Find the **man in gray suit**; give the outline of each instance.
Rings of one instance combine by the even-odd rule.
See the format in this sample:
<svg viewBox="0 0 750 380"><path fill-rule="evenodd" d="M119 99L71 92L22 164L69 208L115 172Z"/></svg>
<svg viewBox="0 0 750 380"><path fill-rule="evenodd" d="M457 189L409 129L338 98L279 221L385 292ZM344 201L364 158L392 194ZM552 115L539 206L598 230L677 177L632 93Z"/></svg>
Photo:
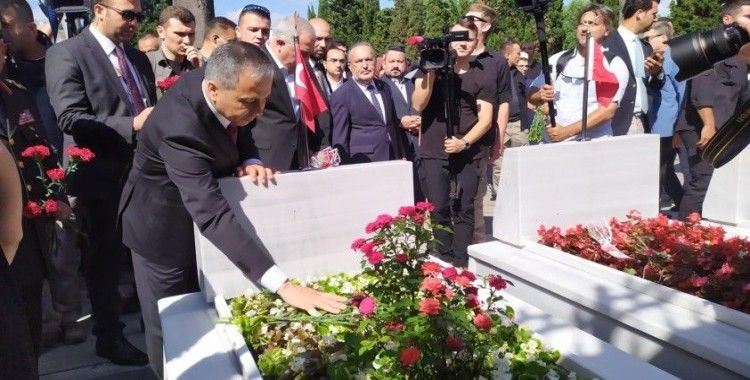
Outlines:
<svg viewBox="0 0 750 380"><path fill-rule="evenodd" d="M92 162L83 166L69 178L69 193L78 197L78 213L89 242L83 251L87 286L91 300L94 323L93 333L97 336L96 353L119 365L144 365L147 361L145 354L130 344L122 335L123 324L119 320L119 295L117 291L120 262L124 249L120 233L117 229L117 210L122 187L131 163L137 133L152 110L151 106L155 99L154 75L144 54L128 45L143 18L140 0L92 0L93 24L77 36L53 46L47 51L45 69L48 93L60 127L65 134L64 146L80 145L91 149L97 156Z"/></svg>

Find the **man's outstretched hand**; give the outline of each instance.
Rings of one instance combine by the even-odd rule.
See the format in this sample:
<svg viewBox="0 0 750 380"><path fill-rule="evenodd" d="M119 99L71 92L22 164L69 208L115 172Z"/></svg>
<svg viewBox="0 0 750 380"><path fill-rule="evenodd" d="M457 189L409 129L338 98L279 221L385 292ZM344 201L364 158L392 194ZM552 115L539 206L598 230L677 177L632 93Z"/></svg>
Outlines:
<svg viewBox="0 0 750 380"><path fill-rule="evenodd" d="M299 309L305 310L314 315L318 309L337 314L346 308L345 298L340 296L328 293L324 293L311 288L299 286L288 281L276 292L286 303Z"/></svg>

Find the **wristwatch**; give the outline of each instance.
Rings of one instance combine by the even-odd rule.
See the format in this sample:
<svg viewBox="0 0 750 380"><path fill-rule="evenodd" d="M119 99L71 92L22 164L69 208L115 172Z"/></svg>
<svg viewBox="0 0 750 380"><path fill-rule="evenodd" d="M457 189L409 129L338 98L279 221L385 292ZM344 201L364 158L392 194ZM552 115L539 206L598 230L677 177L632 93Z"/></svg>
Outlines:
<svg viewBox="0 0 750 380"><path fill-rule="evenodd" d="M469 149L471 145L465 138L461 138L460 140L465 144L464 150L465 150Z"/></svg>

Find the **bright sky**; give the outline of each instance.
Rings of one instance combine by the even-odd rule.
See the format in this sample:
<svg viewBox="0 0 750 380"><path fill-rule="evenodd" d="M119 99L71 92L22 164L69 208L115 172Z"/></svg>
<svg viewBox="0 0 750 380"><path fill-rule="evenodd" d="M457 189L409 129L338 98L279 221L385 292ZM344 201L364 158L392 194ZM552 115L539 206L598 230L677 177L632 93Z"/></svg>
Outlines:
<svg viewBox="0 0 750 380"><path fill-rule="evenodd" d="M239 14L244 5L252 3L268 7L271 11L272 15L272 19L279 19L291 14L296 11L301 17L306 17L308 5L313 3L317 6L317 0L285 0L277 1L259 0L246 2L234 0L215 0L215 12L217 16L224 16L236 22ZM37 0L26 0L30 3L35 15L35 19L41 21L46 21L45 17L38 6ZM659 6L660 10L659 15L669 15L669 1L661 1ZM389 7L393 5L393 0L380 0L381 8ZM563 0L566 4L568 0Z"/></svg>

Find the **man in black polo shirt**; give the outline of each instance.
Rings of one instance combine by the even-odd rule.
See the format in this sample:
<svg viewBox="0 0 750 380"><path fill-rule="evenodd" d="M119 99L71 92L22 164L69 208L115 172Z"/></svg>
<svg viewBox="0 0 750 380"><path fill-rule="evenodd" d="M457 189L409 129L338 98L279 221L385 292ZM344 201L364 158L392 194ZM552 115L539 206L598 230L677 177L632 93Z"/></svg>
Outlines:
<svg viewBox="0 0 750 380"><path fill-rule="evenodd" d="M740 57L734 56L718 63L710 70L690 80L687 84L685 98L685 107L675 128L675 138L681 140L688 152L688 160L691 176L690 181L684 184L684 194L680 204L679 217L684 220L692 212L702 213L703 202L713 173L713 167L701 158L702 150L714 134L731 116L743 101L742 96L748 86L747 67ZM722 6L722 24L728 25L743 17L750 17L750 0L731 0Z"/></svg>
<svg viewBox="0 0 750 380"><path fill-rule="evenodd" d="M412 100L412 107L422 114L422 141L418 148L422 162L423 190L427 199L435 205L434 222L452 228L453 234L440 230L434 232L440 244L436 248L440 257L458 266L466 266L468 262L467 247L472 241L475 212L474 204L481 171L480 163L486 158L487 150L480 146L481 138L491 129L494 103L496 99L496 74L484 68L482 61L470 59L476 44L477 28L472 22L464 18L452 27L450 31L469 31L469 41L451 42L451 48L457 52L453 76L431 70L417 75ZM451 223L450 184L453 177L460 189L460 204ZM454 104L446 104L445 82L447 76L455 82L449 87L453 92ZM451 125L447 125L445 116L446 107L450 107L453 116Z"/></svg>

